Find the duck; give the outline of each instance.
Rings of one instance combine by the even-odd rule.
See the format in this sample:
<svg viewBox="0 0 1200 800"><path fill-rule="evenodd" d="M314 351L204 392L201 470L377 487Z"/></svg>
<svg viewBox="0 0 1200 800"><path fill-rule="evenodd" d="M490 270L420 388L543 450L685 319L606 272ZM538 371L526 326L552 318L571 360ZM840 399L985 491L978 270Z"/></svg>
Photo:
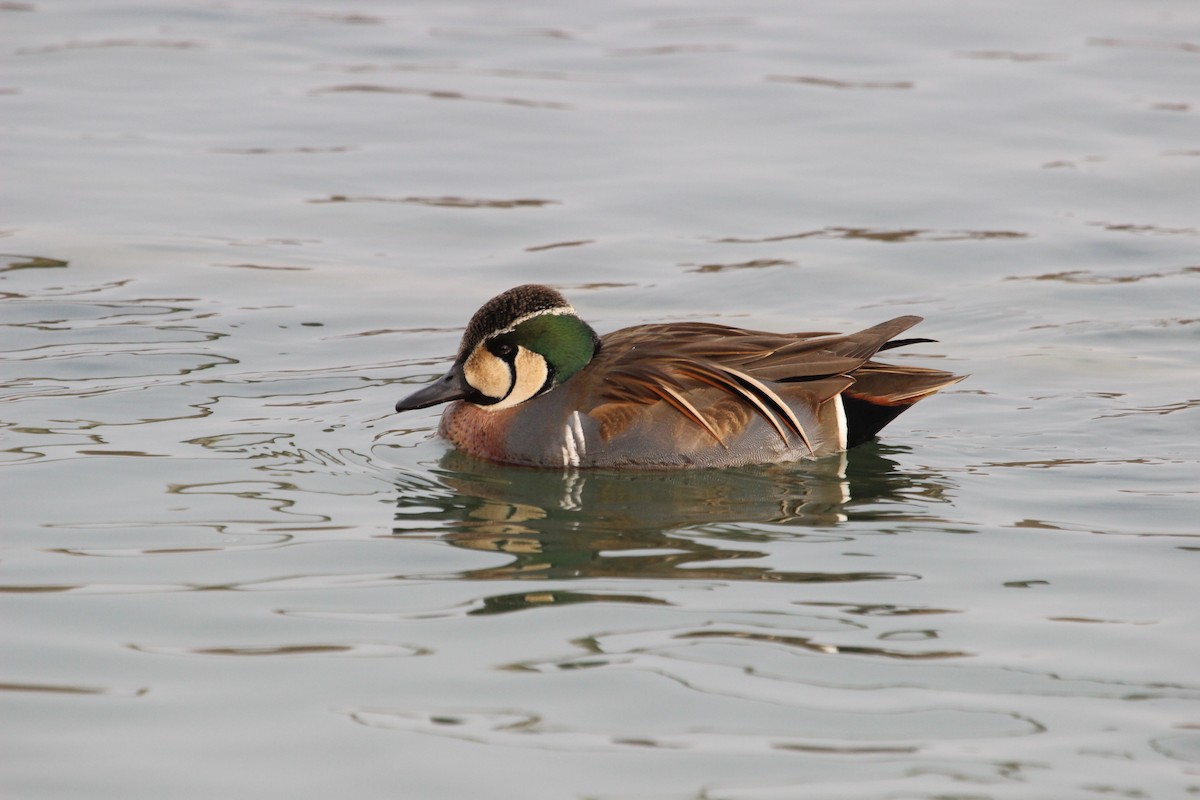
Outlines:
<svg viewBox="0 0 1200 800"><path fill-rule="evenodd" d="M881 363L872 359L881 351L935 340L896 337L923 320L918 315L899 316L853 333L810 332L773 333L702 322L639 324L599 336L558 290L544 285L526 283L488 300L469 320L452 366L442 377L400 400L394 408L401 413L446 403L437 434L471 456L502 464L557 469L647 469L718 468L803 461L836 454L874 439L880 430L913 404L967 377L932 368Z"/></svg>

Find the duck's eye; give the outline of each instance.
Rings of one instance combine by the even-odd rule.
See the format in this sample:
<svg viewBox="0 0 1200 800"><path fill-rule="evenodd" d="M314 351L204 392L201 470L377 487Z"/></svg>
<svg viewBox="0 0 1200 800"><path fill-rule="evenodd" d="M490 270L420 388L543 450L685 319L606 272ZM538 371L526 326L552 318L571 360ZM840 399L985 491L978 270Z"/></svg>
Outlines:
<svg viewBox="0 0 1200 800"><path fill-rule="evenodd" d="M508 342L499 341L492 344L490 348L493 354L501 358L506 359L511 358L516 351L516 346Z"/></svg>

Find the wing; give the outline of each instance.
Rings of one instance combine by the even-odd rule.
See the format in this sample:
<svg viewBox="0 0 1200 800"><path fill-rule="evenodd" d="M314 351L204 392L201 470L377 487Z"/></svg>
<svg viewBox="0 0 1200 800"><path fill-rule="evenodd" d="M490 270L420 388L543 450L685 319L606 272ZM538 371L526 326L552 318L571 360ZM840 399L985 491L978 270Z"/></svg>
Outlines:
<svg viewBox="0 0 1200 800"><path fill-rule="evenodd" d="M893 367L869 361L896 336L922 320L916 316L903 316L849 335L822 332L780 333L753 331L703 323L634 326L601 337L601 350L592 364L605 379L601 394L607 402L641 404L665 402L724 445L726 436L691 398L697 390L710 389L737 399L764 419L786 443L789 430L812 452L812 443L792 407L805 404L814 412L829 399L844 392L870 408L883 404L896 410L862 439L855 428L867 429L849 420L851 437L863 442L907 406L959 379L940 371L914 367Z"/></svg>

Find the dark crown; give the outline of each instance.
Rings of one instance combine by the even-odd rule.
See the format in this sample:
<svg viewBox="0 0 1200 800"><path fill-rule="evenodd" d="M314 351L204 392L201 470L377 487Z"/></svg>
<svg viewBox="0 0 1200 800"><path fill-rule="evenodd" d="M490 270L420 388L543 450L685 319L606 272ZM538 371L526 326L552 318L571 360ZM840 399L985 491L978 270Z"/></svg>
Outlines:
<svg viewBox="0 0 1200 800"><path fill-rule="evenodd" d="M474 314L466 327L458 355L460 359L465 358L481 340L493 334L509 329L519 320L541 313L559 309L571 311L570 303L558 292L544 285L526 284L511 289L491 299Z"/></svg>

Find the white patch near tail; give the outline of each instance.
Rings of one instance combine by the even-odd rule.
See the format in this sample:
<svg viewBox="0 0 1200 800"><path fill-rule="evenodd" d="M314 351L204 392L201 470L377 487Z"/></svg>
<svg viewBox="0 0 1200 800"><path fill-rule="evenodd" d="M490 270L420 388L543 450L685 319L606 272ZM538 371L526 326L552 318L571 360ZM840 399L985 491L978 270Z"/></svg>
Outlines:
<svg viewBox="0 0 1200 800"><path fill-rule="evenodd" d="M839 449L845 451L847 446L848 436L848 430L843 401L840 394L833 398L835 405L835 411Z"/></svg>

